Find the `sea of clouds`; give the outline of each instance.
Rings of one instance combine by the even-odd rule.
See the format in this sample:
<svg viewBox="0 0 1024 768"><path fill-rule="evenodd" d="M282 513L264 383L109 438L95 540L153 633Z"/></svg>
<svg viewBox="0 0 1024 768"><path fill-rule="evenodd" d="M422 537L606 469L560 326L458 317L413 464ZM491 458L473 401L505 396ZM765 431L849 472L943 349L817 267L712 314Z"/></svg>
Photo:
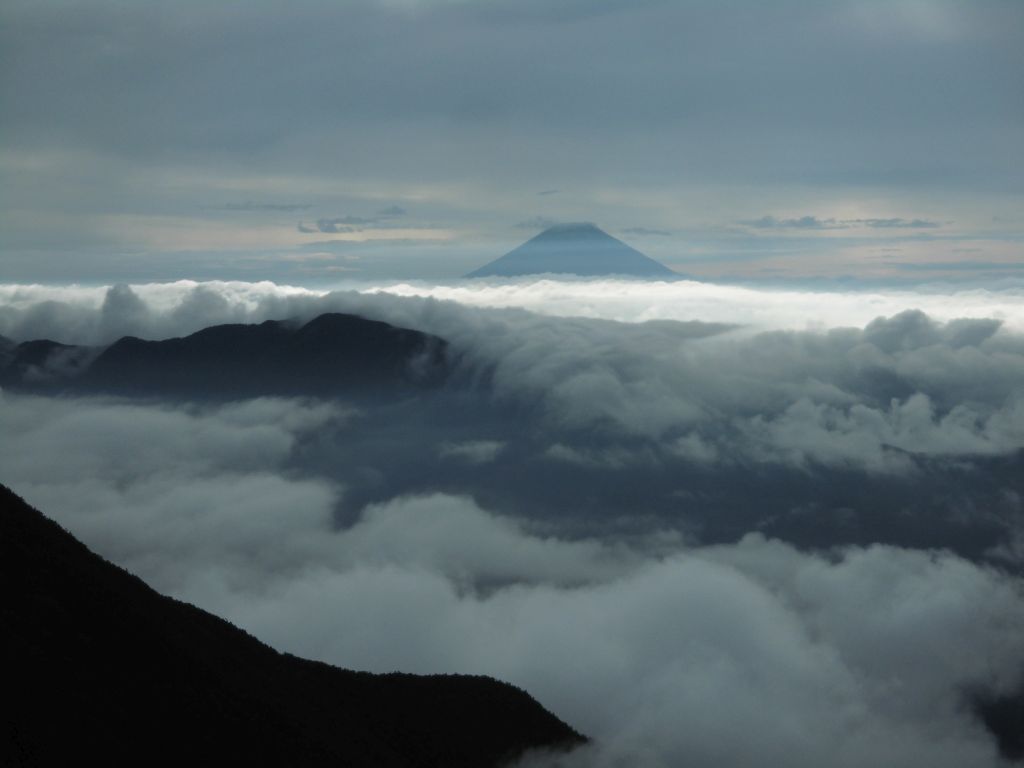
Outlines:
<svg viewBox="0 0 1024 768"><path fill-rule="evenodd" d="M183 283L105 287L0 286L0 335L19 341L43 337L76 344L104 344L126 334L165 339L220 322L252 322L343 310L440 335L449 341L459 394L369 411L344 402L270 398L205 404L1 393L0 479L100 552L159 589L224 616L278 648L355 669L483 673L519 684L595 742L569 758L534 755L535 764L677 766L1000 766L995 743L969 706L973 694L1017 691L1024 668L1024 594L1019 576L1024 510L1015 462L1024 446L1024 289L864 293L767 290L677 282L518 280L444 285L378 284L322 292L263 283ZM835 477L865 490L857 503L894 515L934 513L953 534L933 547L836 539L807 543L775 537L758 510L808 515L807 507ZM753 510L732 535L703 536L668 513L669 509L707 517L723 500ZM982 554L956 554L955 531L970 533L983 524L998 532ZM444 410L469 401L463 414Z"/></svg>

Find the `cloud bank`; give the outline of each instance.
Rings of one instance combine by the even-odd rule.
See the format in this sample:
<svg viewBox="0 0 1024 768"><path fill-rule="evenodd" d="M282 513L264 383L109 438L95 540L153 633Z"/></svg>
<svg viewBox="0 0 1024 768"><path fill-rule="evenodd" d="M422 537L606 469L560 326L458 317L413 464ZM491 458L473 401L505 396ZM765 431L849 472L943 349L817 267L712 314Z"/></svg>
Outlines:
<svg viewBox="0 0 1024 768"><path fill-rule="evenodd" d="M1001 294L779 294L696 284L516 281L494 285L436 288L424 296L411 287L324 293L259 284L179 284L96 289L1 288L0 333L13 339L54 338L66 342L105 343L127 333L155 339L190 332L211 324L311 316L326 311L349 311L442 336L453 343L466 379L486 377L496 401L531 402L553 430L621 435L653 441L653 450L718 462L778 462L803 467L813 463L888 471L905 470L909 456L1004 456L1024 446L1024 295L1012 290ZM524 295L531 296L530 308L544 301L550 317L509 309ZM804 318L802 328L792 329L791 310L779 306L798 301ZM589 307L599 307L603 317L561 317ZM744 318L741 311L756 306L772 319Z"/></svg>
<svg viewBox="0 0 1024 768"><path fill-rule="evenodd" d="M1024 537L1024 335L1019 291L861 295L758 292L693 284L566 283L532 280L468 286L361 286L362 290L319 292L262 284L226 283L67 288L10 285L0 289L0 333L16 340L40 336L100 344L123 332L162 338L208 325L348 311L440 335L451 341L455 373L448 388L412 400L356 409L338 401L264 399L212 404L41 397L5 392L0 403L0 478L104 554L161 589L223 615L279 648L346 666L380 671L477 672L512 680L597 741L568 758L534 755L534 765L746 766L765 765L1001 766L994 740L972 712L971 695L1017 691L1024 668L1024 587L1019 577Z"/></svg>
<svg viewBox="0 0 1024 768"><path fill-rule="evenodd" d="M219 613L281 649L364 670L485 673L523 685L563 718L596 737L595 745L559 764L728 766L789 765L997 766L994 743L971 713L966 697L974 690L1007 691L1017 684L1024 660L1024 598L1020 581L952 555L879 546L812 555L754 533L728 546L691 547L674 534L653 530L628 540L567 539L543 532L526 520L493 515L463 496L404 496L368 506L355 524L339 530L332 521L331 508L344 488L296 473L289 459L331 423L343 430L351 416L330 405L265 399L205 410L98 400L60 401L6 396L0 413L5 436L0 461L5 480L105 555L137 572L154 586Z"/></svg>

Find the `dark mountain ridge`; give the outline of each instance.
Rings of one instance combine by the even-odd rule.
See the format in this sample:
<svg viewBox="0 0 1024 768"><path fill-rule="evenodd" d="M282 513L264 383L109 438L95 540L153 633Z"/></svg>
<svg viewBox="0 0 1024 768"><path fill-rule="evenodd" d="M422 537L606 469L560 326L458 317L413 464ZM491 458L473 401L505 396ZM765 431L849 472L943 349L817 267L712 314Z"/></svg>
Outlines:
<svg viewBox="0 0 1024 768"><path fill-rule="evenodd" d="M195 607L156 593L136 577L99 557L8 489L0 485L0 644L5 695L10 709L0 730L0 762L4 765L63 765L99 759L104 764L206 764L223 759L227 764L319 766L496 766L532 747L569 748L584 740L520 689L485 677L357 673L279 653L228 623Z"/></svg>
<svg viewBox="0 0 1024 768"><path fill-rule="evenodd" d="M580 276L621 276L668 279L680 277L677 273L606 233L591 223L558 224L545 230L503 256L467 274L467 278L498 276L503 277L537 274L570 274Z"/></svg>
<svg viewBox="0 0 1024 768"><path fill-rule="evenodd" d="M137 396L164 395L179 397L232 399L268 395L375 397L393 396L438 384L447 376L446 341L431 335L348 314L328 313L302 324L294 321L269 321L256 325L229 324L210 327L184 337L154 342L127 336L104 348L75 347L46 340L24 342L8 350L0 361L0 386L26 390L96 392Z"/></svg>

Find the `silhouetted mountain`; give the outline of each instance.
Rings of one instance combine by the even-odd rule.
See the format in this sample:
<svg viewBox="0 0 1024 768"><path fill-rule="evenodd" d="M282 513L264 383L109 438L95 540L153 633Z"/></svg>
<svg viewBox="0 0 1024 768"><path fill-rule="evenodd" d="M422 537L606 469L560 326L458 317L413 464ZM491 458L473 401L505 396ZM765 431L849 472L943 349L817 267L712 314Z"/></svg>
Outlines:
<svg viewBox="0 0 1024 768"><path fill-rule="evenodd" d="M679 277L676 273L589 223L555 225L501 257L466 275L470 278L494 276L514 276L547 273L587 276L605 276L616 275L651 278L666 278Z"/></svg>
<svg viewBox="0 0 1024 768"><path fill-rule="evenodd" d="M316 766L494 766L533 747L569 748L583 739L520 689L485 677L356 673L278 653L227 622L190 605L160 595L132 575L102 559L7 489L0 485L0 637L3 688L9 711L0 727L0 762L4 765L157 764L206 765L218 760L233 765Z"/></svg>
<svg viewBox="0 0 1024 768"><path fill-rule="evenodd" d="M271 320L258 325L231 324L207 328L186 337L153 342L126 336L105 349L66 346L49 341L25 342L8 352L6 365L0 366L0 385L29 389L60 389L132 395L160 395L205 398L237 398L266 395L389 396L440 382L446 374L446 342L434 336L351 315L334 313L322 315L304 324Z"/></svg>

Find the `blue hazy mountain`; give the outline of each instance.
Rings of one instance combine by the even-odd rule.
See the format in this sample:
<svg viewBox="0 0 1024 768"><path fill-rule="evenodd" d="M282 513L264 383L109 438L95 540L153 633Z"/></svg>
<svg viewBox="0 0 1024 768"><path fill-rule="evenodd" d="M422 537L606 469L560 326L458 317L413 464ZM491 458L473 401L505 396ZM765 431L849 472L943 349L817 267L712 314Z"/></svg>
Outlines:
<svg viewBox="0 0 1024 768"><path fill-rule="evenodd" d="M465 275L470 278L495 276L504 277L547 273L583 276L605 276L618 275L649 278L670 278L679 276L667 267L606 233L592 223L573 223L553 226L501 257Z"/></svg>

